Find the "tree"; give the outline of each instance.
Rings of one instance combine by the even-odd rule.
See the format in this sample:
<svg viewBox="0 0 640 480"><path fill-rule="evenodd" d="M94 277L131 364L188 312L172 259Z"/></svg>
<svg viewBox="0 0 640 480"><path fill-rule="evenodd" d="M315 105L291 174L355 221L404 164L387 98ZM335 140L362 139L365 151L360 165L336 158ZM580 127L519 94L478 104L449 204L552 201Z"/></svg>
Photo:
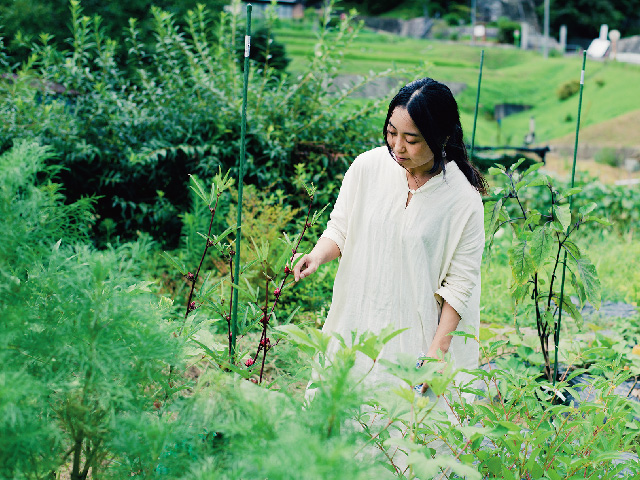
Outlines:
<svg viewBox="0 0 640 480"><path fill-rule="evenodd" d="M69 22L69 0L0 0L0 35L6 38L5 44L15 60L25 60L28 50L22 43L34 40L43 32L51 34L56 45L61 46L70 35ZM223 0L182 0L178 2L170 0L111 0L107 2L100 0L81 0L84 15L91 17L98 15L102 18L102 26L109 37L120 41L130 18L135 18L142 31L142 41L149 44L152 40L151 27L152 16L151 11L152 5L172 13L180 23L187 11L195 9L198 3L204 4L212 11L221 11L223 6L230 2Z"/></svg>
<svg viewBox="0 0 640 480"><path fill-rule="evenodd" d="M608 24L610 29L617 29L625 36L640 33L640 26L638 22L640 18L637 8L637 3L633 0L568 0L561 2L554 2L551 7L550 18L552 30L557 33L561 25L567 25L570 36L582 38L594 38L598 36L600 25ZM543 12L543 2L537 2L537 10L541 19Z"/></svg>

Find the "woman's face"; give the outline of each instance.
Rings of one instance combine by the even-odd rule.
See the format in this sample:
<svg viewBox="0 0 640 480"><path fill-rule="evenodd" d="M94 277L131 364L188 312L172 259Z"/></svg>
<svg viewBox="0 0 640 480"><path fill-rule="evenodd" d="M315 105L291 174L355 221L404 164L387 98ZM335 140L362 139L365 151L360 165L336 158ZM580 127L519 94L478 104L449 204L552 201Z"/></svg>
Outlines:
<svg viewBox="0 0 640 480"><path fill-rule="evenodd" d="M434 155L405 108L401 107L396 107L392 113L388 123L386 136L388 144L391 148L396 160L398 164L411 171L415 170L422 172L430 170L433 165Z"/></svg>

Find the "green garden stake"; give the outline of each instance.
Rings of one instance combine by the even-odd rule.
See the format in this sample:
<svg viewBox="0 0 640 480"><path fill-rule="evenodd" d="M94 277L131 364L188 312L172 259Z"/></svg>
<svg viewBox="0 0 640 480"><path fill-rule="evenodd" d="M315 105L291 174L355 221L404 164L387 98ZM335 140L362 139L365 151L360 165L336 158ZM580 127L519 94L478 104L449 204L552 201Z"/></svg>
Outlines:
<svg viewBox="0 0 640 480"><path fill-rule="evenodd" d="M484 48L481 52L481 58L479 71L478 84L476 98L473 127L472 133L471 146L469 158L473 163L473 158L475 139L476 127L478 111L481 85L482 74L484 54Z"/></svg>
<svg viewBox="0 0 640 480"><path fill-rule="evenodd" d="M238 183L237 227L237 233L235 247L235 271L233 279L235 284L239 284L240 270L241 235L242 215L243 181L246 154L246 119L247 93L249 77L249 61L251 37L251 18L252 4L247 4L246 11L247 23L246 28L244 58L244 68L243 95L241 125L241 149L239 161ZM230 358L233 363L235 357L236 344L238 329L237 321L238 309L238 289L234 287L232 300L233 302L231 320L231 345Z"/></svg>
<svg viewBox="0 0 640 480"><path fill-rule="evenodd" d="M554 365L553 385L555 386L558 370L558 356L562 311L566 270L567 256L567 250L564 251L561 285L560 296L559 300L560 304L558 320L556 329L554 333L555 352ZM576 129L575 139L573 160L571 180L571 188L573 188L575 183L575 175L577 159L577 155L579 135L580 121L585 72L586 56L586 50L583 54L583 60L580 81L579 99ZM574 195L572 195L569 199L570 212L572 211L572 207Z"/></svg>

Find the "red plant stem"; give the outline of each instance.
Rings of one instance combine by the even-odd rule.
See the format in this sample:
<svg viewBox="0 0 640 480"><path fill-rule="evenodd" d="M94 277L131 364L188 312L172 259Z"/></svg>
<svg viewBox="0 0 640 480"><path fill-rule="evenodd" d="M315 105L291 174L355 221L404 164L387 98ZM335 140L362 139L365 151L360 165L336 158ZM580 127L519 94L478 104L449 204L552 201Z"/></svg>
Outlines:
<svg viewBox="0 0 640 480"><path fill-rule="evenodd" d="M635 379L634 383L628 393L625 397L626 398L628 398L630 396L638 382L638 376L636 376Z"/></svg>
<svg viewBox="0 0 640 480"><path fill-rule="evenodd" d="M229 313L226 317L227 322L228 326L228 336L229 358L229 362L232 363L232 339L231 320L233 300L233 293L234 289L233 285L234 283L233 268L233 255L230 250L229 259L229 264L231 285L230 290L229 309Z"/></svg>
<svg viewBox="0 0 640 480"><path fill-rule="evenodd" d="M254 357L254 363L258 356L264 343L264 349L260 372L259 383L261 383L263 377L267 351L271 348L266 345L267 332L269 320L273 315L277 306L279 300L286 283L287 278L291 274L291 270L286 270L283 278L277 290L279 292L274 295L274 300L268 315L265 313L263 319L263 330L261 336L260 343ZM302 240L310 224L308 223L314 196L310 194L310 200L303 228L293 249L289 263L292 264L295 256ZM267 279L267 283L265 305L265 310L269 302L268 297L268 285L269 279ZM273 346L277 345L281 339L278 339Z"/></svg>
<svg viewBox="0 0 640 480"><path fill-rule="evenodd" d="M263 353L260 371L259 382L260 384L262 381L268 348L266 341L267 335L268 316L265 315L263 318L263 325L260 342L258 347L258 351L256 357L258 356L261 347L263 347ZM268 305L269 299L269 277L267 274L266 278L265 299L265 303L264 307L266 311ZM276 294L276 302L278 297Z"/></svg>
<svg viewBox="0 0 640 480"><path fill-rule="evenodd" d="M187 319L188 315L191 310L190 307L195 288L196 283L205 257L208 249L211 243L210 238L212 227L213 222L221 192L220 191L217 195L215 204L213 208L210 205L209 208L211 214L209 226L204 250L198 267L192 281L191 288L188 296L186 309L185 316L185 320Z"/></svg>

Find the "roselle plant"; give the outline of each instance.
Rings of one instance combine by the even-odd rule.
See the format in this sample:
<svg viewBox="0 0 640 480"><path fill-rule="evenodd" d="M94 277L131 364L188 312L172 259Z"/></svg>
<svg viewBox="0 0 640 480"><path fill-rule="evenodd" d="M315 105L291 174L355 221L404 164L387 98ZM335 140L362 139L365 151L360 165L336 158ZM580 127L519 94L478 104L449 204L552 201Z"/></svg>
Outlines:
<svg viewBox="0 0 640 480"><path fill-rule="evenodd" d="M187 336L193 340L211 360L223 368L234 371L248 378L259 363L259 371L257 383L261 383L264 377L267 354L279 342L279 338L271 338L269 332L278 321L276 312L284 292L294 282L291 278L293 263L305 234L318 220L326 208L312 213L312 206L317 187L304 185L309 202L300 232L293 239L284 232L281 241L283 248L277 258L272 259L270 243L263 238L258 242L248 233L253 247L250 260L240 266L240 278L234 277L235 242L227 239L236 229L235 224L217 236L212 231L220 197L233 183L228 174L223 175L219 172L213 180L208 194L195 176L191 176L192 188L198 200L205 204L209 213L207 234L199 233L203 240L203 246L198 265L191 270L169 253L165 252L165 256L182 274L190 286L185 301L183 321L178 333L182 334L185 327ZM256 327L261 331L253 353L247 356L245 351L233 356L231 316L235 289L240 293L239 299L240 315L239 336L249 338ZM224 274L214 271L203 274L202 268L211 247L226 262L228 271ZM215 322L224 322L226 328L227 346L222 345L214 340L206 325L208 313L214 313ZM299 308L295 308L282 323L289 323ZM244 368L238 366L237 359L245 357Z"/></svg>
<svg viewBox="0 0 640 480"><path fill-rule="evenodd" d="M494 190L495 199L485 203L485 216L487 240L487 251L490 255L495 234L506 226L512 234L512 244L508 252L512 275L511 295L514 306L514 317L518 328L520 319L534 318L544 361L544 375L550 381L554 381L550 355L549 338L553 336L557 346L559 339L558 318L561 310L575 321L580 329L584 325L580 309L588 302L598 310L601 303L601 288L595 267L575 241L579 226L593 222L608 224L605 220L590 214L598 207L595 203L590 203L573 212L566 200L582 191L579 187L557 190L548 175L533 175L543 164L533 165L522 173L517 170L523 159L507 169L501 166L488 171L504 182ZM534 208L528 208L521 198L524 191L533 190L541 197L546 191L549 196L548 208L541 211ZM562 259L566 251L568 279L580 304L575 305L569 295L560 296ZM507 208L508 202L513 202L513 208Z"/></svg>

